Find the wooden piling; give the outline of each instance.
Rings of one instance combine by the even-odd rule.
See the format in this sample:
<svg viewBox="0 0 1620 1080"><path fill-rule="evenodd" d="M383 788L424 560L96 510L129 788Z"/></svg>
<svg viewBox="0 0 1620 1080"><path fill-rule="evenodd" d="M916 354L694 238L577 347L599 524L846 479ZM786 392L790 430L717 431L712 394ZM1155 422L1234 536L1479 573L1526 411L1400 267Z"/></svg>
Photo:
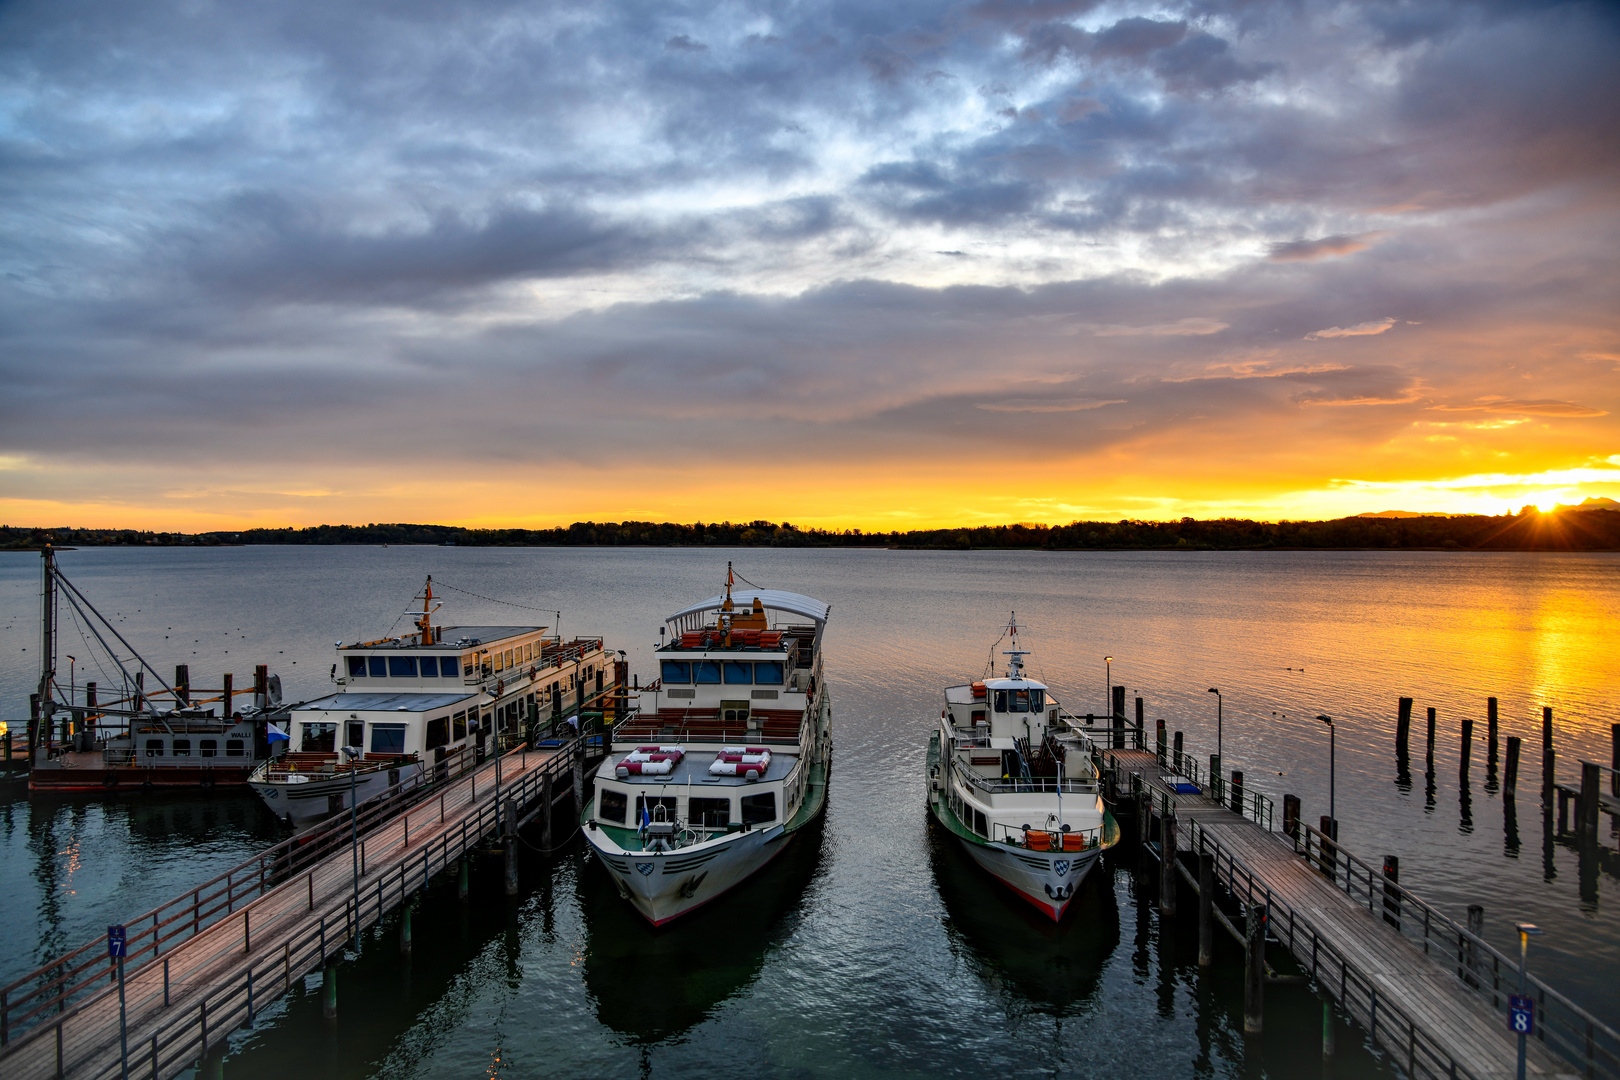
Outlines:
<svg viewBox="0 0 1620 1080"><path fill-rule="evenodd" d="M1301 806L1301 802L1298 796L1290 794L1285 794L1283 800L1283 830L1285 835L1294 840L1298 839Z"/></svg>
<svg viewBox="0 0 1620 1080"><path fill-rule="evenodd" d="M1581 789L1578 817L1578 832L1583 843L1595 843L1598 838L1600 799L1601 766L1594 762L1582 762Z"/></svg>
<svg viewBox="0 0 1620 1080"><path fill-rule="evenodd" d="M1145 749L1144 702L1143 698L1138 695L1135 699L1135 749L1141 750Z"/></svg>
<svg viewBox="0 0 1620 1080"><path fill-rule="evenodd" d="M1401 925L1401 915L1402 905L1398 886L1399 868L1399 860L1397 856L1390 854L1384 857L1382 872L1384 880L1383 897L1384 921L1398 930Z"/></svg>
<svg viewBox="0 0 1620 1080"><path fill-rule="evenodd" d="M1200 851L1197 856L1198 868L1198 966L1209 967L1213 965L1213 922L1214 854Z"/></svg>
<svg viewBox="0 0 1620 1080"><path fill-rule="evenodd" d="M1177 820L1174 814L1166 814L1161 821L1161 853L1160 910L1162 915L1172 917L1176 914L1177 864Z"/></svg>
<svg viewBox="0 0 1620 1080"><path fill-rule="evenodd" d="M1427 710L1426 765L1426 775L1432 776L1434 772L1434 757L1436 734L1437 712L1436 708L1430 706Z"/></svg>
<svg viewBox="0 0 1620 1080"><path fill-rule="evenodd" d="M1335 1024L1333 1014L1331 1000L1325 997L1322 1001L1322 1052L1324 1059L1331 1059L1336 1052Z"/></svg>
<svg viewBox="0 0 1620 1080"><path fill-rule="evenodd" d="M1240 816L1244 810L1244 773L1240 770L1232 770L1231 777L1231 809Z"/></svg>
<svg viewBox="0 0 1620 1080"><path fill-rule="evenodd" d="M1515 791L1521 748L1521 739L1517 736L1509 736L1506 741L1506 750L1504 787L1510 798Z"/></svg>
<svg viewBox="0 0 1620 1080"><path fill-rule="evenodd" d="M189 704L190 698L189 669L187 664L176 665L175 672L174 687L177 703L182 705Z"/></svg>
<svg viewBox="0 0 1620 1080"><path fill-rule="evenodd" d="M1167 731L1165 722L1163 718L1159 718L1156 722L1156 754L1158 764L1162 767L1167 765ZM1616 725L1616 753L1620 755L1620 725Z"/></svg>
<svg viewBox="0 0 1620 1080"><path fill-rule="evenodd" d="M406 902L403 906L400 927L400 939L399 944L401 954L408 956L412 953L412 906L410 902Z"/></svg>
<svg viewBox="0 0 1620 1080"><path fill-rule="evenodd" d="M1487 700L1487 769L1493 780L1498 765L1499 749L1498 740L1499 736L1498 699L1490 696Z"/></svg>
<svg viewBox="0 0 1620 1080"><path fill-rule="evenodd" d="M221 706L221 716L228 722L232 715L233 683L233 673L224 673L222 683Z"/></svg>
<svg viewBox="0 0 1620 1080"><path fill-rule="evenodd" d="M1263 1029L1263 996L1265 964L1265 942L1267 915L1267 908L1265 904L1249 903L1246 920L1244 1018L1244 1034L1261 1034Z"/></svg>
<svg viewBox="0 0 1620 1080"><path fill-rule="evenodd" d="M330 1021L335 1021L337 1014L337 974L335 965L328 965L324 968L322 980L322 1013L325 1020Z"/></svg>
<svg viewBox="0 0 1620 1080"><path fill-rule="evenodd" d="M504 806L504 819L506 838L504 855L505 871L505 891L507 896L516 896L519 891L517 852L516 806L514 801L508 797Z"/></svg>
<svg viewBox="0 0 1620 1080"><path fill-rule="evenodd" d="M1611 795L1620 796L1620 723L1611 725L1611 778Z"/></svg>
<svg viewBox="0 0 1620 1080"><path fill-rule="evenodd" d="M1542 737L1543 761L1543 806L1551 806L1556 781L1556 761L1553 743L1553 720L1551 707L1543 707Z"/></svg>
<svg viewBox="0 0 1620 1080"><path fill-rule="evenodd" d="M1125 730L1126 724L1125 701L1125 686L1112 686L1111 717L1112 743L1113 749L1125 749L1126 745Z"/></svg>
<svg viewBox="0 0 1620 1080"><path fill-rule="evenodd" d="M457 880L457 894L460 901L467 901L469 893L469 867L467 859L463 858L459 860Z"/></svg>
<svg viewBox="0 0 1620 1080"><path fill-rule="evenodd" d="M542 775L540 783L542 805L540 809L541 837L541 847L549 855L553 846L552 831L552 803L553 795L551 774Z"/></svg>
<svg viewBox="0 0 1620 1080"><path fill-rule="evenodd" d="M1459 769L1459 775L1466 784L1469 775L1471 762L1471 748L1473 733L1473 720L1469 717L1464 717L1461 722L1461 749Z"/></svg>
<svg viewBox="0 0 1620 1080"><path fill-rule="evenodd" d="M1184 750L1184 736L1182 731L1176 730L1173 737L1173 762L1172 767L1176 773L1180 774L1182 770L1182 758Z"/></svg>
<svg viewBox="0 0 1620 1080"><path fill-rule="evenodd" d="M1409 737L1413 699L1409 697L1400 697L1398 704L1398 715L1396 733L1396 753L1401 756L1407 756L1409 751Z"/></svg>

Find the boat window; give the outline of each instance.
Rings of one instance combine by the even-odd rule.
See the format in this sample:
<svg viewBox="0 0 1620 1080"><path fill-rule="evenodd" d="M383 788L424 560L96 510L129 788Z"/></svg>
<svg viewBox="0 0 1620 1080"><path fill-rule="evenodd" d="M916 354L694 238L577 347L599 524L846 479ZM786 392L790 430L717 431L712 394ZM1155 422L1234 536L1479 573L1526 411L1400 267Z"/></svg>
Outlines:
<svg viewBox="0 0 1620 1080"><path fill-rule="evenodd" d="M731 661L723 662L724 682L728 684L751 684L753 680L753 667L752 663Z"/></svg>
<svg viewBox="0 0 1620 1080"><path fill-rule="evenodd" d="M149 739L145 745L145 753L147 757L159 757L164 755L164 744L162 740L158 739Z"/></svg>
<svg viewBox="0 0 1620 1080"><path fill-rule="evenodd" d="M636 799L636 826L640 826L644 818L649 821L659 819L658 809L663 808L662 820L673 822L676 818L677 808L677 799L669 796L650 796L638 795Z"/></svg>
<svg viewBox="0 0 1620 1080"><path fill-rule="evenodd" d="M335 753L337 724L333 723L303 723L303 733L300 749L305 752Z"/></svg>
<svg viewBox="0 0 1620 1080"><path fill-rule="evenodd" d="M470 677L474 674L475 666L475 656L470 654L462 658L462 671L463 677Z"/></svg>
<svg viewBox="0 0 1620 1080"><path fill-rule="evenodd" d="M199 740L199 756L207 758L211 758L217 756L217 749L218 745L217 740L209 739Z"/></svg>
<svg viewBox="0 0 1620 1080"><path fill-rule="evenodd" d="M1045 702L1044 695L1044 690L1036 689L1029 690L1030 711L1035 712L1043 711Z"/></svg>
<svg viewBox="0 0 1620 1080"><path fill-rule="evenodd" d="M1012 712L1019 713L1026 713L1030 711L1030 704L1029 691L1021 689L1012 691Z"/></svg>
<svg viewBox="0 0 1620 1080"><path fill-rule="evenodd" d="M386 658L381 656L372 656L367 658L370 677L380 678L386 677L387 669Z"/></svg>
<svg viewBox="0 0 1620 1080"><path fill-rule="evenodd" d="M467 713L463 711L455 713L452 722L452 738L458 740L465 738L467 734Z"/></svg>
<svg viewBox="0 0 1620 1080"><path fill-rule="evenodd" d="M989 833L988 823L985 815L982 811L975 808L973 811L973 826L975 831L982 836L988 837Z"/></svg>
<svg viewBox="0 0 1620 1080"><path fill-rule="evenodd" d="M776 820L776 805L775 792L765 792L759 794L743 796L740 801L742 821L746 824L765 824Z"/></svg>
<svg viewBox="0 0 1620 1080"><path fill-rule="evenodd" d="M691 684L691 666L690 662L672 661L665 660L661 665L662 681L666 684Z"/></svg>
<svg viewBox="0 0 1620 1080"><path fill-rule="evenodd" d="M505 663L508 670L515 666L513 658L513 651L509 649L504 652Z"/></svg>
<svg viewBox="0 0 1620 1080"><path fill-rule="evenodd" d="M483 712L481 718L480 728L487 734L493 730L493 712Z"/></svg>
<svg viewBox="0 0 1620 1080"><path fill-rule="evenodd" d="M690 825L714 828L729 824L731 817L731 802L729 798L706 798L694 797L689 800L688 819Z"/></svg>
<svg viewBox="0 0 1620 1080"><path fill-rule="evenodd" d="M373 723L371 727L371 752L383 754L403 754L405 749L406 725L401 723ZM441 716L438 720L442 727L445 718Z"/></svg>
<svg viewBox="0 0 1620 1080"><path fill-rule="evenodd" d="M995 693L995 701L994 708L996 712L1008 712L1008 693L1004 690L997 690Z"/></svg>
<svg viewBox="0 0 1620 1080"><path fill-rule="evenodd" d="M361 678L366 676L366 661L364 657L358 656L351 656L346 658L347 664L348 676L355 678Z"/></svg>
<svg viewBox="0 0 1620 1080"><path fill-rule="evenodd" d="M755 663L754 682L763 685L783 685L783 666L781 662L772 661Z"/></svg>
<svg viewBox="0 0 1620 1080"><path fill-rule="evenodd" d="M389 675L393 678L414 678L417 674L417 665L415 657L407 656L392 656L388 658Z"/></svg>
<svg viewBox="0 0 1620 1080"><path fill-rule="evenodd" d="M191 756L191 743L189 739L176 739L172 742L171 751L172 756Z"/></svg>
<svg viewBox="0 0 1620 1080"><path fill-rule="evenodd" d="M438 677L438 662L436 657L431 656L421 657L420 668L421 677L432 678Z"/></svg>
<svg viewBox="0 0 1620 1080"><path fill-rule="evenodd" d="M445 656L440 658L440 672L443 677L450 678L456 677L460 669L460 665L457 657L453 656Z"/></svg>
<svg viewBox="0 0 1620 1080"><path fill-rule="evenodd" d="M627 795L623 792L604 789L599 793L597 811L598 819L624 824L627 805Z"/></svg>
<svg viewBox="0 0 1620 1080"><path fill-rule="evenodd" d="M244 741L240 739L229 739L226 743L226 756L231 757L239 757L244 756L245 752Z"/></svg>
<svg viewBox="0 0 1620 1080"><path fill-rule="evenodd" d="M492 661L485 667L492 667L492 671L499 672L504 670L504 653L498 651L492 654Z"/></svg>
<svg viewBox="0 0 1620 1080"><path fill-rule="evenodd" d="M983 709L975 709L971 711L971 723L975 725L987 723L987 712Z"/></svg>
<svg viewBox="0 0 1620 1080"><path fill-rule="evenodd" d="M493 667L491 658L489 654L483 654L481 664L482 675L486 677L493 673Z"/></svg>
<svg viewBox="0 0 1620 1080"><path fill-rule="evenodd" d="M720 662L703 660L694 662L693 666L694 682L700 684L717 684L721 682L721 675Z"/></svg>
<svg viewBox="0 0 1620 1080"><path fill-rule="evenodd" d="M424 747L429 750L446 745L449 741L449 730L448 717L438 717L426 721Z"/></svg>
<svg viewBox="0 0 1620 1080"><path fill-rule="evenodd" d="M532 661L533 657L533 648L532 643L524 645L524 661Z"/></svg>

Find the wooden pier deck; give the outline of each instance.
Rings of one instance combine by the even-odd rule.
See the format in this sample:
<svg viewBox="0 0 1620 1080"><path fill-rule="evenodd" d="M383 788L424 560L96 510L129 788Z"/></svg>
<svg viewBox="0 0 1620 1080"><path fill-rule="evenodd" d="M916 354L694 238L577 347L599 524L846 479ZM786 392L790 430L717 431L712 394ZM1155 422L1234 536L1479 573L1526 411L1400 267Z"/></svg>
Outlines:
<svg viewBox="0 0 1620 1080"><path fill-rule="evenodd" d="M512 832L525 816L543 815L556 803L580 797L586 743L576 739L565 747L508 753L440 786L427 797L363 835L363 873L356 888L348 839L316 863L127 973L125 989L128 1077L163 1080L192 1066L307 973L323 967L365 929L408 900L433 877L456 864L494 834ZM118 990L109 978L107 986L10 1040L0 1052L0 1072L9 1080L49 1080L56 1077L113 1078L122 1075Z"/></svg>
<svg viewBox="0 0 1620 1080"><path fill-rule="evenodd" d="M1161 837L1172 836L1175 847L1174 870L1165 877L1174 891L1180 878L1197 891L1200 853L1209 856L1214 883L1248 912L1265 912L1264 940L1285 947L1311 979L1408 1076L1508 1080L1516 1074L1517 1040L1507 1029L1505 1008L1517 969L1503 971L1500 954L1469 937L1397 884L1375 877L1345 849L1302 823L1294 829L1304 847L1210 797L1204 784L1197 793L1175 791L1178 775L1149 750L1100 750L1099 762L1120 806L1131 807L1151 824L1151 832L1139 834L1151 850L1162 853ZM1578 1068L1536 1039L1529 1041L1527 1076L1615 1076L1615 1059L1601 1032L1584 1031L1586 1061ZM1561 1003L1539 994L1537 1026L1545 1035L1545 1007ZM1160 908L1172 917L1177 908L1173 896ZM1263 955L1250 965L1253 971L1265 970Z"/></svg>

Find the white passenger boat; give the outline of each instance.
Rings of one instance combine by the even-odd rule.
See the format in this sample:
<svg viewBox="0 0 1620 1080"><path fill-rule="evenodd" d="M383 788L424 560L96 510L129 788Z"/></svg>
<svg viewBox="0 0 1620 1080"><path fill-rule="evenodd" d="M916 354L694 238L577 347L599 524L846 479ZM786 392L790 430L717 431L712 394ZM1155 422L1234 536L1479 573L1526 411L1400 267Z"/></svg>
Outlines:
<svg viewBox="0 0 1620 1080"><path fill-rule="evenodd" d="M1003 635L1011 640L1005 676L945 688L945 707L930 738L927 760L929 810L977 863L1052 919L1060 919L1081 882L1103 852L1118 843L1119 829L1103 802L1087 736L1072 726L1044 684L1026 677L1015 617Z"/></svg>
<svg viewBox="0 0 1620 1080"><path fill-rule="evenodd" d="M661 925L720 896L764 866L823 811L830 768L831 703L822 675L822 636L830 608L825 603L796 593L768 590L734 591L729 565L726 592L678 611L667 619L668 639L659 647L660 679L640 692L643 703L651 694L654 704L614 730L611 751L595 774L595 796L583 810L584 834L623 897L654 925Z"/></svg>
<svg viewBox="0 0 1620 1080"><path fill-rule="evenodd" d="M566 643L542 626L433 625L432 577L428 578L414 634L338 646L332 676L337 692L293 707L286 735L287 750L256 768L248 783L279 818L299 826L391 791L447 779L483 760L486 753L533 735L543 715L553 725L601 704L617 692L618 673L600 638L576 638Z"/></svg>

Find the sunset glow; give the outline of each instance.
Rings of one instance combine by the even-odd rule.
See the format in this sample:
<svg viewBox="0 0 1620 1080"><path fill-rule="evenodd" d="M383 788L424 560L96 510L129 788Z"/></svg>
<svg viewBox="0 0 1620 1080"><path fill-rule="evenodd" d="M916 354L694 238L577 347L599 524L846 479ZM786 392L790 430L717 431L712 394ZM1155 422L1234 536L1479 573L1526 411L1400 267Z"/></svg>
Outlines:
<svg viewBox="0 0 1620 1080"><path fill-rule="evenodd" d="M73 5L15 4L0 14L0 140L8 159L0 284L0 523L193 530L378 520L537 527L587 520L774 520L834 529L1193 517L1322 518L1385 510L1489 514L1620 497L1620 65L1620 23L1608 5L1089 3L976 0L870 9L491 5L455 12L432 5L117 7L81 19Z"/></svg>

